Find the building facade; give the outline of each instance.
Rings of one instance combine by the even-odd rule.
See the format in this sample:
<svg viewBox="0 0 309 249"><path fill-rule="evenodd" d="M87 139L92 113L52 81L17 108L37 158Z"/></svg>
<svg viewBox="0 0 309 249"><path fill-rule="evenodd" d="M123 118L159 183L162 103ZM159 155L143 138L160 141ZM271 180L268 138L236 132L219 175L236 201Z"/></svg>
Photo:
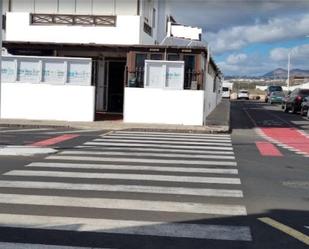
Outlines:
<svg viewBox="0 0 309 249"><path fill-rule="evenodd" d="M19 56L54 57L71 58L69 57L90 58L92 62L92 69L91 86L95 91L94 95L93 112L97 114L112 113L123 114L125 110L125 96L126 88L145 89L144 70L145 60L170 61L184 61L184 84L182 92L197 91L202 99L199 114L199 120L196 124L203 125L206 116L215 108L219 100L220 82L220 72L213 60L208 56L207 46L201 42L201 29L178 25L170 14L166 1L158 0L22 0L4 0L4 45L9 54ZM186 121L178 120L179 124L194 124ZM62 71L69 72L65 67ZM17 65L17 80L19 73ZM68 81L64 85L70 86ZM93 117L100 117L100 115L93 115ZM190 102L192 96L187 99ZM180 109L175 111L181 113ZM89 96L88 100L93 98Z"/></svg>
<svg viewBox="0 0 309 249"><path fill-rule="evenodd" d="M155 0L68 0L3 0L3 9L5 17L5 40L10 41L46 42L67 43L84 43L107 44L156 44L163 40L167 32L167 24L169 20L168 8L165 1Z"/></svg>

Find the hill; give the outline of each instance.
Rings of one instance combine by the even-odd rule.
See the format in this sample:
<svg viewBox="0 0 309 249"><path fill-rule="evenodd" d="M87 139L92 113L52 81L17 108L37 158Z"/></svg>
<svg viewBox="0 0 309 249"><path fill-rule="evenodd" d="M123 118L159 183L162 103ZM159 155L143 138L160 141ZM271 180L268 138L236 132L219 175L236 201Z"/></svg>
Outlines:
<svg viewBox="0 0 309 249"><path fill-rule="evenodd" d="M262 78L279 79L286 79L287 77L287 70L281 68L277 68L279 69L276 69L263 75ZM290 72L290 77L298 76L303 77L309 77L309 70L296 69L292 69Z"/></svg>

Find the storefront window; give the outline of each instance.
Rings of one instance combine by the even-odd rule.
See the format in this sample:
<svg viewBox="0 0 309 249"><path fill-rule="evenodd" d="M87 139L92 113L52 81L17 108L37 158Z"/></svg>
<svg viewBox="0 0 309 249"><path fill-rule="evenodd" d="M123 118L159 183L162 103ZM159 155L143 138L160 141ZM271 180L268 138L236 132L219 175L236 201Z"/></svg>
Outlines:
<svg viewBox="0 0 309 249"><path fill-rule="evenodd" d="M180 59L180 58L179 54L168 54L167 56L167 60L170 61L179 61Z"/></svg>
<svg viewBox="0 0 309 249"><path fill-rule="evenodd" d="M136 54L135 72L135 77L130 80L129 85L133 87L143 87L144 85L144 69L145 61L147 58L147 54L146 54L138 53L140 54Z"/></svg>
<svg viewBox="0 0 309 249"><path fill-rule="evenodd" d="M162 60L163 59L163 55L161 54L151 54L150 57L151 60Z"/></svg>

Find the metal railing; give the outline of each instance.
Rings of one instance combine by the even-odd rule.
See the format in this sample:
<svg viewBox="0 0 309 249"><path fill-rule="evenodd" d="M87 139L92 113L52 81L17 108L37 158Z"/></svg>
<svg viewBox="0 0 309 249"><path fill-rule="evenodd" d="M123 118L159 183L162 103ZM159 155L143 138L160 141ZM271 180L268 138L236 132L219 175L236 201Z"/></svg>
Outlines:
<svg viewBox="0 0 309 249"><path fill-rule="evenodd" d="M32 25L75 25L96 26L116 26L116 16L107 16L85 15L75 15L53 14L34 14L32 13L30 17L30 21Z"/></svg>
<svg viewBox="0 0 309 249"><path fill-rule="evenodd" d="M130 87L138 87L143 88L144 86L144 67L136 67L134 71L132 72L128 72L127 75L127 83L126 85ZM197 84L198 79L202 74L194 70L190 69L185 71L184 85L184 89L192 89L192 82L196 82ZM198 88L199 86L195 87Z"/></svg>
<svg viewBox="0 0 309 249"><path fill-rule="evenodd" d="M144 32L150 36L152 36L152 27L145 22L144 23Z"/></svg>

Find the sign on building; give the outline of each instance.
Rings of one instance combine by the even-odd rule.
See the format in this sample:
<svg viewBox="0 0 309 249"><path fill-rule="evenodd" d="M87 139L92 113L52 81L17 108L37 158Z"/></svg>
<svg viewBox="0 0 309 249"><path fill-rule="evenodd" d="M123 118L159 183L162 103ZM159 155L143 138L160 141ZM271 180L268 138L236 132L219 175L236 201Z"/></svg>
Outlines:
<svg viewBox="0 0 309 249"><path fill-rule="evenodd" d="M184 61L173 61L151 60L146 60L145 65L144 84L145 88L154 88L182 90L184 89Z"/></svg>
<svg viewBox="0 0 309 249"><path fill-rule="evenodd" d="M76 58L54 57L18 56L3 56L2 61L1 76L2 82L11 83L42 83L60 85L81 85L90 86L91 84L92 61L88 58Z"/></svg>

